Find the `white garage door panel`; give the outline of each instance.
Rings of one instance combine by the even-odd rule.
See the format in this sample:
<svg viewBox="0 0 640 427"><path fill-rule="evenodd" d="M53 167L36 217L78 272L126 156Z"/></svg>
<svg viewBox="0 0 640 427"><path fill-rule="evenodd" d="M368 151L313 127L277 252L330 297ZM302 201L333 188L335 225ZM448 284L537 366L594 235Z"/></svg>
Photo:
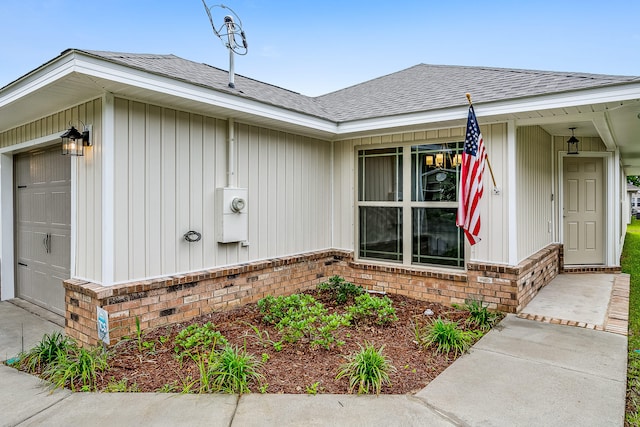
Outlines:
<svg viewBox="0 0 640 427"><path fill-rule="evenodd" d="M16 185L15 189L16 211L16 264L17 295L27 300L60 314L64 314L64 292L62 281L70 278L70 157L61 155L58 147L47 149L16 156L14 165Z"/></svg>

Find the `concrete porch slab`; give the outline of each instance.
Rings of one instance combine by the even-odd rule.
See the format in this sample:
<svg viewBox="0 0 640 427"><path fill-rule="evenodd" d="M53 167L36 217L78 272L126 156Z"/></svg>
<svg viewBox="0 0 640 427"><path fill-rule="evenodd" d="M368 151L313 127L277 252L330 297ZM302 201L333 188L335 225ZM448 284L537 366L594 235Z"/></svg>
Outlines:
<svg viewBox="0 0 640 427"><path fill-rule="evenodd" d="M517 314L519 318L563 325L574 326L626 335L628 331L629 278L628 274L584 273L565 273L559 275L543 288L539 292L529 304Z"/></svg>

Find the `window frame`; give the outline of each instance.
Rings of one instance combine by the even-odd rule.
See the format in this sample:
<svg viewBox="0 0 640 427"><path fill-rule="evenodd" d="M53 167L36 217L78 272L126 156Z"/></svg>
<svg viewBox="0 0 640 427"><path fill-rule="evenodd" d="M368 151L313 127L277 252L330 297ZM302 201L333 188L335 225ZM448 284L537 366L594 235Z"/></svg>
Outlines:
<svg viewBox="0 0 640 427"><path fill-rule="evenodd" d="M469 258L469 243L463 238L463 250L462 267L436 264L413 263L413 208L458 208L458 201L412 201L412 146L460 143L464 141L464 135L429 140L418 140L401 143L390 143L370 145L358 145L354 147L355 178L354 185L354 260L368 263L403 267L422 270L441 270L458 272L466 270L466 265ZM360 257L360 207L368 207L398 207L402 209L402 261L396 261L364 257ZM360 151L366 150L389 149L399 147L402 151L402 201L360 201Z"/></svg>

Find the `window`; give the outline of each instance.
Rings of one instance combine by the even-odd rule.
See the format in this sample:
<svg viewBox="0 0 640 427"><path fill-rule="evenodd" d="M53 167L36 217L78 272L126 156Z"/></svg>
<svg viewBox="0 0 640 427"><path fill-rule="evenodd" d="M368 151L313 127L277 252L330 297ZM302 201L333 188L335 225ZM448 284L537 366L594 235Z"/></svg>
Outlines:
<svg viewBox="0 0 640 427"><path fill-rule="evenodd" d="M364 149L358 151L358 178L359 258L393 261L407 265L434 265L458 267L464 267L464 245L463 234L456 224L457 201L461 154L463 142L440 143L379 149ZM411 194L411 199L404 198L402 194Z"/></svg>

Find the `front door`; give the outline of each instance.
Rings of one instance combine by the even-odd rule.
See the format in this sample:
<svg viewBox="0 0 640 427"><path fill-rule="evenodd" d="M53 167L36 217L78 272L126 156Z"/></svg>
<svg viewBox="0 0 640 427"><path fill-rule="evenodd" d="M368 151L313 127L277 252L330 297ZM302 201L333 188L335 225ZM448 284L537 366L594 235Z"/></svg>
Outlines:
<svg viewBox="0 0 640 427"><path fill-rule="evenodd" d="M603 176L603 158L564 157L564 199L563 203L564 265L591 265L604 263L604 243L603 239L604 229Z"/></svg>
<svg viewBox="0 0 640 427"><path fill-rule="evenodd" d="M55 148L42 149L14 156L15 190L16 292L17 296L48 309L59 314L64 314L64 290L62 282L70 277L70 182L71 172L69 156L62 156L57 145Z"/></svg>

